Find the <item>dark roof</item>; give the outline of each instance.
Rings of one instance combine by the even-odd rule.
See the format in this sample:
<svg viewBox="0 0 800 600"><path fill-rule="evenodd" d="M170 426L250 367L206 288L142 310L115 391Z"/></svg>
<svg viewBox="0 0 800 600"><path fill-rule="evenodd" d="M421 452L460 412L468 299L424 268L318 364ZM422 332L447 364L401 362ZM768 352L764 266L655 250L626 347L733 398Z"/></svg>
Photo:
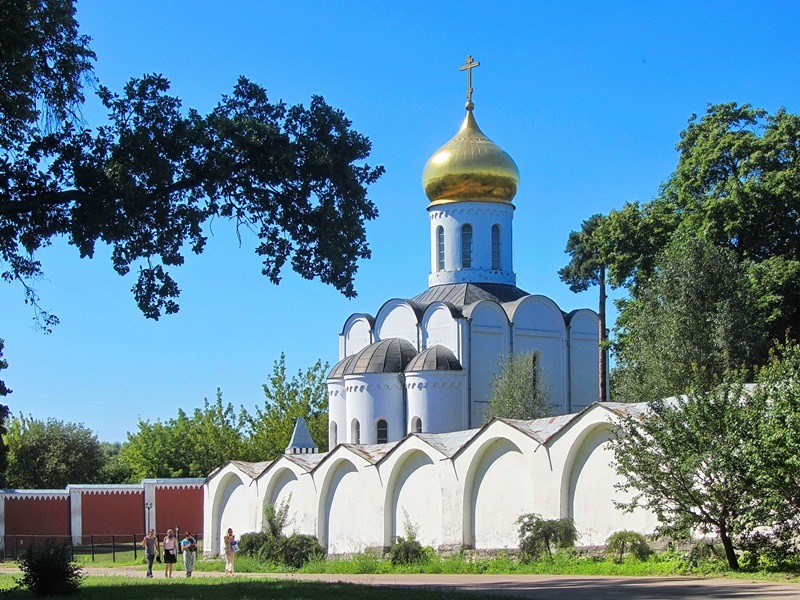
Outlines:
<svg viewBox="0 0 800 600"><path fill-rule="evenodd" d="M339 378L343 377L348 364L354 359L357 354L352 355L348 356L343 359L335 364L329 373L327 379Z"/></svg>
<svg viewBox="0 0 800 600"><path fill-rule="evenodd" d="M317 448L316 444L312 438L304 418L298 418L293 432L292 437L286 450L294 449Z"/></svg>
<svg viewBox="0 0 800 600"><path fill-rule="evenodd" d="M453 352L444 346L437 344L416 355L408 364L405 370L406 372L435 371L461 371L462 367Z"/></svg>
<svg viewBox="0 0 800 600"><path fill-rule="evenodd" d="M416 348L407 340L399 338L391 338L376 342L357 353L352 361L345 366L344 375L375 373L397 373L402 372L408 363L417 353Z"/></svg>
<svg viewBox="0 0 800 600"><path fill-rule="evenodd" d="M501 303L517 300L530 294L515 286L502 284L474 283L460 283L456 284L446 284L430 287L424 292L414 297L411 301L424 308L436 301L442 301L452 304L460 310L466 306L482 300L489 300Z"/></svg>

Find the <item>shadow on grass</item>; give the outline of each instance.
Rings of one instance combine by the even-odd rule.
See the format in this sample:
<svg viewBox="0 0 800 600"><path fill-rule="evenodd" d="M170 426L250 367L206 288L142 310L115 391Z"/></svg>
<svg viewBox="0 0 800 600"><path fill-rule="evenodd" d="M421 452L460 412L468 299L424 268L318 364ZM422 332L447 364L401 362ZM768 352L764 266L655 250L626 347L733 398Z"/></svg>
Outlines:
<svg viewBox="0 0 800 600"><path fill-rule="evenodd" d="M475 596L446 590L427 590L409 587L380 587L354 584L271 580L219 579L200 579L189 581L184 579L170 580L159 579L145 580L122 577L93 577L86 579L78 594L70 597L76 600L143 600L167 598L171 600L248 600L252 599L267 600L329 600L364 600L378 598L382 600L400 600L411 599L434 600L446 599L459 600ZM6 589L1 591L3 600L35 598L30 592Z"/></svg>

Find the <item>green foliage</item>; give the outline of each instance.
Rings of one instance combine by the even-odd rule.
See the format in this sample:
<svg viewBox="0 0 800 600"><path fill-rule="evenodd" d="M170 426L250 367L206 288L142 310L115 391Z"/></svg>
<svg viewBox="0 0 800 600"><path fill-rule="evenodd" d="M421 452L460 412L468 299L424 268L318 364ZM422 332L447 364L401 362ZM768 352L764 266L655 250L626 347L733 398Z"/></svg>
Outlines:
<svg viewBox="0 0 800 600"><path fill-rule="evenodd" d="M315 536L303 534L294 533L288 537L281 539L280 549L281 563L289 567L298 569L310 562L323 559L326 553Z"/></svg>
<svg viewBox="0 0 800 600"><path fill-rule="evenodd" d="M285 536L285 529L291 524L291 520L289 512L291 507L291 500L292 496L290 493L289 496L283 499L277 507L274 503L267 503L264 508L264 529L267 536L276 539Z"/></svg>
<svg viewBox="0 0 800 600"><path fill-rule="evenodd" d="M121 454L123 445L118 442L111 443L107 442L101 442L101 447L104 454L104 461L98 481L108 484L133 483L138 483L133 477L131 469L122 459Z"/></svg>
<svg viewBox="0 0 800 600"><path fill-rule="evenodd" d="M635 297L625 301L616 326L617 340L615 345L617 364L614 373L614 398L621 401L648 401L686 393L693 386L701 385L705 389L711 388L727 370L750 367L764 360L766 346L764 322L757 308L758 301L744 266L738 262L733 251L715 246L703 238L676 236L659 258L657 271L645 282L641 284Z"/></svg>
<svg viewBox="0 0 800 600"><path fill-rule="evenodd" d="M237 229L256 233L255 251L263 260L262 272L276 284L286 264L307 280L317 277L352 298L357 261L370 256L364 224L378 213L365 188L380 177L384 169L364 164L372 148L368 138L354 131L343 112L331 107L319 96L313 97L308 107L269 101L266 90L243 77L209 114L183 110L180 98L169 95L169 81L158 74L130 80L119 93L97 85L97 93L107 112L107 121L92 131L81 119L82 85L92 74L93 53L89 48L89 37L79 35L73 0L13 0L0 14L0 37L3 41L3 65L0 74L0 258L3 279L20 283L42 326L48 329L58 320L40 310L33 282L44 273L35 253L57 236L64 236L83 257L93 257L98 241L111 246L113 269L120 275L139 272L132 292L144 316L155 319L178 310L179 287L169 271L185 262L185 252L202 253L207 239L205 230L212 219L230 220Z"/></svg>
<svg viewBox="0 0 800 600"><path fill-rule="evenodd" d="M275 363L268 383L263 386L265 401L263 407L256 407L255 413L251 415L244 411L242 417L249 435L248 452L253 460L273 460L282 454L289 443L297 419L301 416L305 419L312 437L321 451L326 451L328 441L328 402L326 378L329 364L318 361L304 372L301 370L289 380L286 370L285 356L283 352Z"/></svg>
<svg viewBox="0 0 800 600"><path fill-rule="evenodd" d="M121 451L121 460L130 470L135 481L145 478L162 477L204 477L229 460L244 460L248 458L240 418L236 414L231 403L223 404L222 394L218 389L216 401L212 404L205 398L203 408L196 408L190 417L182 409L178 409L178 416L166 422L139 421L137 433L128 433L128 438Z"/></svg>
<svg viewBox="0 0 800 600"><path fill-rule="evenodd" d="M0 404L0 487L7 487L6 478L6 474L8 463L8 447L6 442L7 426L7 422L10 415L8 405ZM8 367L8 363L3 357L4 340L0 338L0 371ZM0 396L6 396L12 392L0 378Z"/></svg>
<svg viewBox="0 0 800 600"><path fill-rule="evenodd" d="M406 565L420 562L424 562L429 558L423 547L417 538L418 532L418 526L412 522L407 511L403 507L404 521L404 529L405 537L397 536L393 542L390 551L390 559L393 566Z"/></svg>
<svg viewBox="0 0 800 600"><path fill-rule="evenodd" d="M519 530L520 558L524 563L539 559L545 554L552 558L552 547L563 548L569 548L574 546L578 536L574 523L571 518L553 519L547 520L536 514L523 514L518 518Z"/></svg>
<svg viewBox="0 0 800 600"><path fill-rule="evenodd" d="M23 576L17 582L19 588L29 590L37 597L75 594L79 589L84 576L81 572L80 566L71 559L69 547L63 544L56 544L52 539L48 539L41 545L30 545L22 557L18 559L18 564Z"/></svg>
<svg viewBox="0 0 800 600"><path fill-rule="evenodd" d="M325 551L314 536L294 533L288 537L283 533L290 523L289 512L291 500L291 496L282 501L277 507L273 504L267 504L264 509L264 531L242 534L239 545L241 554L253 557L264 564L273 565L283 565L293 568L299 568L309 562L322 559L325 555Z"/></svg>
<svg viewBox="0 0 800 600"><path fill-rule="evenodd" d="M680 536L691 529L700 533L712 533L719 537L731 569L739 570L736 546L758 553L766 548L760 528L768 528L772 549L765 553L777 561L785 560L800 529L795 507L800 487L800 415L800 347L791 341L777 346L768 365L759 372L754 391L746 390L734 374L710 392L692 393L675 401L652 401L642 418L623 418L612 442L616 468L627 480L619 488L633 493L631 501L619 504L620 508L646 507L657 515L664 533Z"/></svg>
<svg viewBox="0 0 800 600"><path fill-rule="evenodd" d="M265 532L250 532L242 534L239 538L239 556L257 556L260 550L273 539L269 533Z"/></svg>
<svg viewBox="0 0 800 600"><path fill-rule="evenodd" d="M9 449L9 462L7 474L7 483L10 487L40 489L60 489L71 483L98 483L105 456L102 448L95 434L83 425L51 419L44 421L22 415L18 418L13 418L5 439Z"/></svg>
<svg viewBox="0 0 800 600"><path fill-rule="evenodd" d="M606 546L605 551L607 556L617 562L622 562L626 554L632 556L638 560L643 561L648 559L653 553L645 537L641 534L637 532L628 530L623 530L613 533L606 541Z"/></svg>
<svg viewBox="0 0 800 600"><path fill-rule="evenodd" d="M484 418L488 420L495 417L528 420L549 416L551 410L549 389L543 379L537 364L537 356L532 352L504 356L498 364L499 369L493 376L491 383L492 396Z"/></svg>

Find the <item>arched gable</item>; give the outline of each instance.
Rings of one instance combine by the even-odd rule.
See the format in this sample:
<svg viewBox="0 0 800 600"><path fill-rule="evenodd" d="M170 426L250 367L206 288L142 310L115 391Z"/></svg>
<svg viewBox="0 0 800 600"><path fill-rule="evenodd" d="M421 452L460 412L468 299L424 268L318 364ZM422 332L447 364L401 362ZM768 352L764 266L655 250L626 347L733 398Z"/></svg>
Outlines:
<svg viewBox="0 0 800 600"><path fill-rule="evenodd" d="M469 427L479 426L483 422L486 404L491 396L490 382L494 374L498 369L498 364L502 357L509 354L511 350L510 327L507 316L500 304L490 300L483 300L470 305L464 309L464 313L469 319L470 355L468 361L462 361L469 370L471 403Z"/></svg>
<svg viewBox="0 0 800 600"><path fill-rule="evenodd" d="M563 337L566 327L564 317L562 312L555 302L546 296L536 294L529 295L504 305L509 319L513 324L515 330L524 329L542 333L556 334Z"/></svg>
<svg viewBox="0 0 800 600"><path fill-rule="evenodd" d="M437 301L430 304L426 309L421 321L424 348L429 348L438 344L448 348L458 357L459 353L458 340L458 330L457 319L461 316L459 311L452 305L441 301Z"/></svg>
<svg viewBox="0 0 800 600"><path fill-rule="evenodd" d="M257 502L255 489L248 489L252 480L240 474L232 468L225 473L219 475L212 502L212 540L213 548L216 554L224 552L222 532L232 527L237 536L257 529L254 512L252 508Z"/></svg>
<svg viewBox="0 0 800 600"><path fill-rule="evenodd" d="M384 483L384 546L390 546L396 536L407 536L404 529L406 514L411 524L418 529L418 538L423 545L430 545L434 547L442 543L442 529L443 517L442 494L447 484L441 480L441 462L443 454L413 436L408 436L388 455L383 459L380 467L381 478Z"/></svg>
<svg viewBox="0 0 800 600"><path fill-rule="evenodd" d="M368 314L357 313L350 316L345 323L341 335L342 343L340 360L354 354L374 342L373 335L375 321L374 317Z"/></svg>
<svg viewBox="0 0 800 600"><path fill-rule="evenodd" d="M419 307L404 299L393 299L386 302L379 310L375 320L375 340L382 340L392 338L399 338L407 340L419 351L418 327L422 313Z"/></svg>
<svg viewBox="0 0 800 600"><path fill-rule="evenodd" d="M508 545L509 540L517 540L517 520L522 514L534 512L534 495L535 489L532 470L520 446L500 432L491 433L484 430L473 443L478 444L473 450L464 481L463 511L463 527L464 545L478 549L502 548Z"/></svg>
<svg viewBox="0 0 800 600"><path fill-rule="evenodd" d="M587 309L579 309L569 314L569 335L571 403L571 411L579 411L599 399L599 316L594 311Z"/></svg>
<svg viewBox="0 0 800 600"><path fill-rule="evenodd" d="M340 446L320 463L313 471L315 486L319 493L317 500L317 536L323 546L331 554L358 552L369 546L380 545L382 541L376 538L382 529L382 507L375 488L376 470L368 468L370 464L344 446Z"/></svg>
<svg viewBox="0 0 800 600"><path fill-rule="evenodd" d="M282 502L291 500L290 516L291 520L297 528L305 533L312 529L307 526L303 507L307 505L309 498L305 497L310 491L301 483L301 477L308 476L306 471L298 465L283 457L279 457L259 479L259 483L263 490L262 505L258 520L259 530L263 529L264 522L263 515L263 508L268 504L280 505Z"/></svg>

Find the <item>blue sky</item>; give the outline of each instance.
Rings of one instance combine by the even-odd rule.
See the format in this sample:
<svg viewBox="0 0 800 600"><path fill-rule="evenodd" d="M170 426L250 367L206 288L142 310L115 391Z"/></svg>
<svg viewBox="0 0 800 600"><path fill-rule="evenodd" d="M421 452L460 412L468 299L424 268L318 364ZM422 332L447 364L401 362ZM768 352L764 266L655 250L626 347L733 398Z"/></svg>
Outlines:
<svg viewBox="0 0 800 600"><path fill-rule="evenodd" d="M516 160L522 177L515 205L515 268L520 288L552 297L565 310L596 305L596 290L576 295L557 279L568 234L592 214L651 199L676 165L675 145L692 112L701 115L708 103L735 101L774 110L800 111L800 45L796 42L800 5L795 2L366 2L79 1L81 31L93 37L98 80L117 91L130 77L152 72L164 74L185 106L208 112L241 74L266 87L272 99L306 104L315 93L343 111L374 144L370 164L384 164L387 174L369 191L381 215L367 227L374 258L362 263L355 282L359 297L349 301L333 289L286 272L279 287L262 277L252 238L240 245L224 223L214 224L206 252L174 272L182 291L180 313L153 323L139 314L130 292L134 278L115 275L105 249L92 260L80 260L74 248L58 241L40 254L47 277L39 286L42 302L62 320L50 336L33 330L31 311L17 286L0 285L0 332L10 366L1 376L14 391L7 399L12 411L85 423L105 441L122 441L141 419L171 419L180 407L189 412L221 388L225 400L248 408L263 401L262 387L282 350L292 372L321 360L336 362L340 326L353 311L373 313L390 297L410 297L426 289L429 261L427 202L419 182L426 159L455 133L464 115L466 76L457 70L469 53L482 64L474 73L475 116L483 131ZM84 111L87 122L97 125L104 116L93 99Z"/></svg>

